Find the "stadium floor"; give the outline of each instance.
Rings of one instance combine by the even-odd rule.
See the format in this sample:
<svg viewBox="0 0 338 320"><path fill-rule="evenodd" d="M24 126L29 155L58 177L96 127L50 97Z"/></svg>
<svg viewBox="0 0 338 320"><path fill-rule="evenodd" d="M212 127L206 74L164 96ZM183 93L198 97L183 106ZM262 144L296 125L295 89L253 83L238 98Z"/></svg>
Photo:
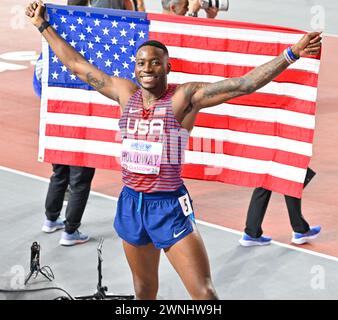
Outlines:
<svg viewBox="0 0 338 320"><path fill-rule="evenodd" d="M111 293L124 295L133 294L132 279L122 248L121 242L111 226L117 199L96 193L91 194L83 221L81 231L91 235L91 239L88 243L72 247L61 247L58 243L61 231L46 235L40 231L43 220L44 198L49 183L46 179L0 168L0 191L3 198L0 214L0 223L7 226L0 234L0 241L2 248L0 255L0 288L13 289L23 288L24 277L29 273L30 249L32 242L36 241L40 243L40 266L50 265L56 279L52 283L42 275L31 279L25 289L47 288L52 286L61 288L73 296L91 295L95 292L97 281L97 257L96 248L101 237L105 239L102 248L102 284L107 285ZM199 221L198 228L204 240L209 255L213 279L219 296L222 300L245 299L273 299L338 300L338 275L336 271L338 259L275 242L269 246L245 248L238 244L239 232ZM158 298L163 300L190 299L175 272L163 254L160 265L160 285ZM51 299L65 294L58 290L43 290L38 292L22 293L0 293L0 299Z"/></svg>

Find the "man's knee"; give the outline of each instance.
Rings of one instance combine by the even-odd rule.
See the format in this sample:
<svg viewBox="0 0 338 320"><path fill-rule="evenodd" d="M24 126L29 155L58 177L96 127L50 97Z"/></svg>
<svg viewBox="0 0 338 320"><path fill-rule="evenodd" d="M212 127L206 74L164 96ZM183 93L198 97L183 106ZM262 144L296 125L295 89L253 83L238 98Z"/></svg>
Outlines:
<svg viewBox="0 0 338 320"><path fill-rule="evenodd" d="M212 284L208 284L208 285L201 287L196 293L192 295L192 298L195 300L218 300L218 297L216 292Z"/></svg>
<svg viewBox="0 0 338 320"><path fill-rule="evenodd" d="M134 287L136 298L139 300L155 300L157 295L158 287L158 283L152 282L138 281L134 281Z"/></svg>

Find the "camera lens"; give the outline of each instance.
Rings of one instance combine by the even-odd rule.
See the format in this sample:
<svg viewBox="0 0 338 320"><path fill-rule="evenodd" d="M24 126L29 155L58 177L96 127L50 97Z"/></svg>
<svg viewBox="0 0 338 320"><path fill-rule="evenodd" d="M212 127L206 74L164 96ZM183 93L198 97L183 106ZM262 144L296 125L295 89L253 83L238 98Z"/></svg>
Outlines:
<svg viewBox="0 0 338 320"><path fill-rule="evenodd" d="M201 7L205 9L213 7L218 9L221 11L227 11L229 7L229 0L200 0L200 3Z"/></svg>

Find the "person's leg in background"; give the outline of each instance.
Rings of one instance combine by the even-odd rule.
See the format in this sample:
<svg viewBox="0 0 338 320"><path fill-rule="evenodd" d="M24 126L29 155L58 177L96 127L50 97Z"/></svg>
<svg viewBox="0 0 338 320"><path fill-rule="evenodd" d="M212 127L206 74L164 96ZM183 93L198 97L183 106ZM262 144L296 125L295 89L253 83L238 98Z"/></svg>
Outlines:
<svg viewBox="0 0 338 320"><path fill-rule="evenodd" d="M246 246L261 245L265 245L270 244L272 238L262 236L263 232L261 225L262 226L263 221L267 208L271 195L271 191L263 188L256 188L253 192L250 203L247 215L246 224L243 236L239 241L241 245Z"/></svg>
<svg viewBox="0 0 338 320"><path fill-rule="evenodd" d="M290 222L291 225L294 232L303 233L309 231L310 227L306 220L304 218L302 214L301 207L301 199L285 195L285 199L288 211Z"/></svg>
<svg viewBox="0 0 338 320"><path fill-rule="evenodd" d="M269 201L271 197L271 191L263 188L256 188L253 192L250 203L247 215L245 233L254 238L260 237L264 233L261 227L266 212Z"/></svg>
<svg viewBox="0 0 338 320"><path fill-rule="evenodd" d="M85 242L89 240L89 237L79 232L78 229L81 224L81 220L86 206L90 191L92 179L94 178L95 168L84 167L74 166L70 166L69 183L71 191L66 210L65 231L62 235L60 242L60 244L65 245L72 245Z"/></svg>
<svg viewBox="0 0 338 320"><path fill-rule="evenodd" d="M59 218L62 208L66 190L69 182L69 166L65 165L53 164L53 173L50 179L49 185L45 202L45 211L46 219L41 230L48 233L50 233L60 229L64 228L64 222Z"/></svg>
<svg viewBox="0 0 338 320"><path fill-rule="evenodd" d="M285 200L286 202L289 215L290 223L292 227L293 231L293 235L291 241L293 243L298 244L302 244L306 243L310 240L315 239L319 234L321 230L321 226L316 226L310 227L308 223L305 219L302 214L301 205L301 199L289 196L285 196Z"/></svg>

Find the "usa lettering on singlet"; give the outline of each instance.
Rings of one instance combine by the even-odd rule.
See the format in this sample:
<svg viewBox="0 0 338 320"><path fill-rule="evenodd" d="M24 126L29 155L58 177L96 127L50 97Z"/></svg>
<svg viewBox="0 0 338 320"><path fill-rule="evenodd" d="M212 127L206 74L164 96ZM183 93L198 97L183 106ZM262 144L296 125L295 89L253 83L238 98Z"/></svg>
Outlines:
<svg viewBox="0 0 338 320"><path fill-rule="evenodd" d="M184 160L184 150L189 134L187 130L182 127L175 117L172 108L172 103L171 98L175 91L177 85L169 85L163 97L155 102L154 106L146 113L143 109L143 103L141 91L139 89L130 99L125 108L119 123L122 140L121 160L122 174L122 178L125 185L137 191L143 192L174 191L178 189L183 183L181 176L182 165Z"/></svg>

